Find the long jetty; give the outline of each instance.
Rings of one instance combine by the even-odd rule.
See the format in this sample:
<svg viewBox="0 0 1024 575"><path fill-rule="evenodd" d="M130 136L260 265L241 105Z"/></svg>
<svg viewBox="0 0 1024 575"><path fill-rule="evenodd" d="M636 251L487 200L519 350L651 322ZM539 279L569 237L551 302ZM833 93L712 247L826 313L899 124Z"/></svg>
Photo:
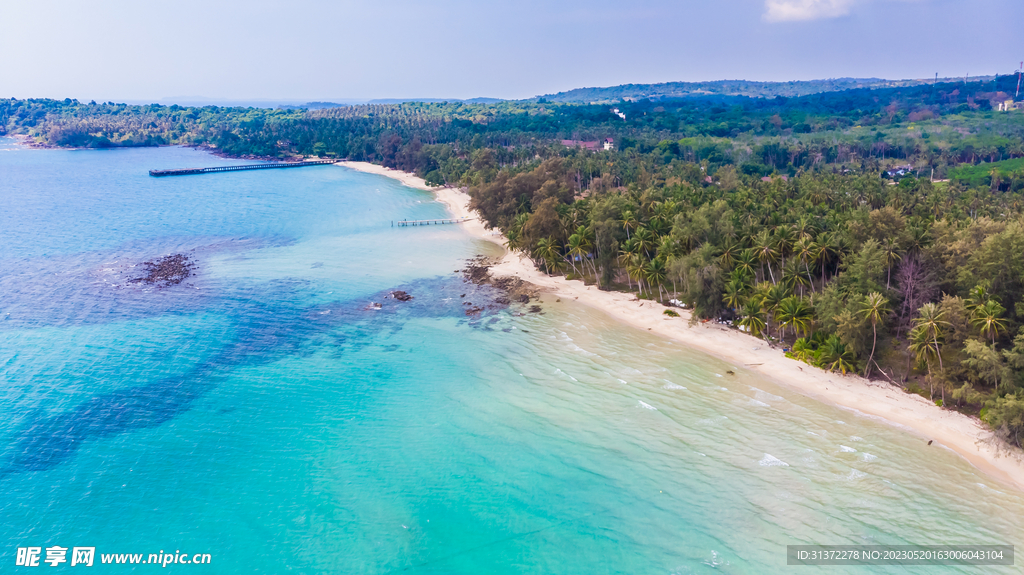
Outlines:
<svg viewBox="0 0 1024 575"><path fill-rule="evenodd" d="M204 168L191 168L160 170L150 170L149 175L155 177L174 176L200 174L219 172L247 170L276 169L301 167L319 165L334 164L337 160L311 160L300 162L285 162L229 166L223 166Z"/></svg>
<svg viewBox="0 0 1024 575"><path fill-rule="evenodd" d="M392 221L392 227L422 226L425 225L438 225L463 223L470 220L471 218L466 217L462 218L450 218L426 220L408 220Z"/></svg>

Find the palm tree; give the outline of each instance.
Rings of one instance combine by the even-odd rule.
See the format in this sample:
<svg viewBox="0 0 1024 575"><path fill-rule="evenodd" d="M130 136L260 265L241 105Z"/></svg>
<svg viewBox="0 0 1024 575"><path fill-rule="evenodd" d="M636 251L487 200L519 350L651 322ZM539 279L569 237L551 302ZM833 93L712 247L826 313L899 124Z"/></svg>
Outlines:
<svg viewBox="0 0 1024 575"><path fill-rule="evenodd" d="M987 302L992 298L984 285L980 284L971 289L965 303L965 308L973 314Z"/></svg>
<svg viewBox="0 0 1024 575"><path fill-rule="evenodd" d="M794 296L790 296L781 301L778 307L775 318L779 325L783 340L785 337L786 328L791 325L796 313L798 305L798 298Z"/></svg>
<svg viewBox="0 0 1024 575"><path fill-rule="evenodd" d="M815 259L815 255L816 244L808 237L801 237L794 246L793 253L797 257L799 262L803 263L808 280L808 287L813 291L813 282L809 268L809 262Z"/></svg>
<svg viewBox="0 0 1024 575"><path fill-rule="evenodd" d="M742 306L745 300L744 295L746 291L746 286L741 282L736 279L732 279L724 286L723 301L730 309L735 311Z"/></svg>
<svg viewBox="0 0 1024 575"><path fill-rule="evenodd" d="M627 235L627 240L630 239L630 229L636 229L640 224L632 210L625 210L622 214L622 219L621 221Z"/></svg>
<svg viewBox="0 0 1024 575"><path fill-rule="evenodd" d="M770 319L777 322L776 315L776 310L788 294L782 285L771 285L764 281L757 289L757 294L753 300L759 303L764 311L770 315ZM767 333L770 337L770 328Z"/></svg>
<svg viewBox="0 0 1024 575"><path fill-rule="evenodd" d="M582 256L584 260L589 262L595 277L596 278L598 274L594 263L590 256L591 252L592 252L595 239L593 231L589 228L581 225L577 227L575 235L581 236L581 245L583 252Z"/></svg>
<svg viewBox="0 0 1024 575"><path fill-rule="evenodd" d="M888 300L877 292L870 293L860 310L860 314L870 321L872 325L873 335L873 339L872 348L865 369L865 377L869 377L877 340L877 324L881 322L886 315L891 311L888 307Z"/></svg>
<svg viewBox="0 0 1024 575"><path fill-rule="evenodd" d="M644 271L643 273L645 260L641 254L637 253L631 253L626 261L626 267L627 275L638 282L638 286L641 296L643 296L644 290Z"/></svg>
<svg viewBox="0 0 1024 575"><path fill-rule="evenodd" d="M798 240L810 239L816 230L816 226L811 218L805 216L800 218L794 227L794 232L796 233Z"/></svg>
<svg viewBox="0 0 1024 575"><path fill-rule="evenodd" d="M522 235L516 228L511 228L505 233L506 239L506 245L510 251L518 251L522 249Z"/></svg>
<svg viewBox="0 0 1024 575"><path fill-rule="evenodd" d="M785 337L785 330L788 326L792 328L795 336L799 336L802 332L806 336L810 330L813 318L813 309L803 297L790 296L786 298L779 304L777 312L777 319L783 330L783 337Z"/></svg>
<svg viewBox="0 0 1024 575"><path fill-rule="evenodd" d="M806 338L798 338L794 344L791 352L794 358L809 364L813 360L814 352L811 345Z"/></svg>
<svg viewBox="0 0 1024 575"><path fill-rule="evenodd" d="M909 337L910 343L907 349L914 354L918 363L925 363L928 371L928 377L930 388L930 399L934 397L933 384L933 379L931 369L931 359L934 357L939 357L939 349L930 336L927 329L919 325L910 331Z"/></svg>
<svg viewBox="0 0 1024 575"><path fill-rule="evenodd" d="M566 246L567 250L567 256L574 271L579 275L579 273L576 269L575 262L578 257L582 266L585 266L584 259L587 252L585 248L584 239L578 234L574 234L569 237L568 242Z"/></svg>
<svg viewBox="0 0 1024 575"><path fill-rule="evenodd" d="M775 247L775 243L767 230L763 230L754 238L754 252L757 258L761 263L762 280L764 277L764 264L768 262L768 268L773 284L776 283L771 267L771 262L774 261L778 253Z"/></svg>
<svg viewBox="0 0 1024 575"><path fill-rule="evenodd" d="M641 226L636 229L633 237L633 241L638 252L642 252L649 260L651 257L651 251L656 248L658 241L658 237L648 229Z"/></svg>
<svg viewBox="0 0 1024 575"><path fill-rule="evenodd" d="M887 267L887 283L886 290L890 289L891 271L893 264L901 260L901 256L899 252L899 247L898 242L892 237L886 239L885 243L883 245L883 252Z"/></svg>
<svg viewBox="0 0 1024 575"><path fill-rule="evenodd" d="M643 276L649 286L658 285L660 299L665 300L662 291L662 287L667 275L667 267L663 259L658 257L646 264L643 268Z"/></svg>
<svg viewBox="0 0 1024 575"><path fill-rule="evenodd" d="M930 230L922 224L914 227L910 227L910 244L907 251L911 253L918 253L922 249L926 247L930 244Z"/></svg>
<svg viewBox="0 0 1024 575"><path fill-rule="evenodd" d="M763 309L758 305L752 301L744 306L742 311L743 317L736 323L746 329L747 333L759 339L766 326Z"/></svg>
<svg viewBox="0 0 1024 575"><path fill-rule="evenodd" d="M945 373L942 359L940 339L943 335L944 328L950 325L945 319L945 313L936 303L927 303L920 308L919 317L914 319L915 329L924 332L917 337L923 337L929 340L928 347L921 352L919 348L918 353L933 354L940 366L940 373ZM912 333L911 345L921 348L921 344L915 340ZM945 385L942 385L942 397L944 406L944 395ZM929 374L930 386L932 379L929 362Z"/></svg>
<svg viewBox="0 0 1024 575"><path fill-rule="evenodd" d="M797 238L795 234L789 226L782 225L777 228L774 235L775 245L781 258L781 263L784 268L785 262L786 257L790 252Z"/></svg>
<svg viewBox="0 0 1024 575"><path fill-rule="evenodd" d="M756 276L754 266L756 262L756 256L751 249L744 250L737 256L735 264L735 270L740 272L748 277L752 278Z"/></svg>
<svg viewBox="0 0 1024 575"><path fill-rule="evenodd" d="M729 239L722 247L722 252L719 257L719 259L725 269L732 269L735 260L742 250L741 245Z"/></svg>
<svg viewBox="0 0 1024 575"><path fill-rule="evenodd" d="M799 287L800 295L803 296L806 289L810 287L811 283L809 279L799 270L799 260L791 258L786 264L783 269L782 279L780 284L785 286L786 290L793 290Z"/></svg>
<svg viewBox="0 0 1024 575"><path fill-rule="evenodd" d="M799 335L801 333L806 337L809 335L814 321L814 307L807 298L800 297L797 302L797 308L794 313L794 316L791 322L795 334Z"/></svg>
<svg viewBox="0 0 1024 575"><path fill-rule="evenodd" d="M818 249L816 260L820 261L821 265L822 279L822 288L824 290L826 265L839 256L842 250L842 247L838 238L834 233L821 234L822 236L817 243Z"/></svg>
<svg viewBox="0 0 1024 575"><path fill-rule="evenodd" d="M933 341L936 351L940 348L939 340L943 335L944 328L950 325L945 319L945 311L940 308L937 303L926 303L920 308L918 318L914 319L915 326L923 329ZM937 358L940 365L940 371L944 371L941 354L937 354Z"/></svg>
<svg viewBox="0 0 1024 575"><path fill-rule="evenodd" d="M972 324L976 327L980 329L982 336L990 336L994 348L996 339L1000 332L1005 332L1006 328L1006 321L1000 317L1006 311L999 303L994 300L988 300L983 306L979 306L975 309Z"/></svg>
<svg viewBox="0 0 1024 575"><path fill-rule="evenodd" d="M825 342L818 351L819 363L832 371L839 371L844 375L849 371L853 371L854 367L854 355L840 339L837 335L832 334Z"/></svg>
<svg viewBox="0 0 1024 575"><path fill-rule="evenodd" d="M553 270L558 269L561 258L559 254L559 249L557 243L551 238L541 238L537 243L534 253L534 258L542 261L544 265L546 273L550 274Z"/></svg>

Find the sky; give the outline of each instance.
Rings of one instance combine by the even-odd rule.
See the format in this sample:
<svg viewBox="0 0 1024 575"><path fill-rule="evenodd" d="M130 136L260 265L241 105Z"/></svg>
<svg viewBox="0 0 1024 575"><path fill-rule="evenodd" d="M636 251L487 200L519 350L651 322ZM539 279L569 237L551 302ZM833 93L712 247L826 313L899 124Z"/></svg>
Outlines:
<svg viewBox="0 0 1024 575"><path fill-rule="evenodd" d="M4 0L0 20L0 97L41 97L123 102L224 101L347 101L377 98L525 98L577 88L635 83L732 79L779 81L843 77L918 78L1010 73L1024 60L1024 33L1013 28L1024 16L1022 0L586 0L430 0L288 0L93 0Z"/></svg>

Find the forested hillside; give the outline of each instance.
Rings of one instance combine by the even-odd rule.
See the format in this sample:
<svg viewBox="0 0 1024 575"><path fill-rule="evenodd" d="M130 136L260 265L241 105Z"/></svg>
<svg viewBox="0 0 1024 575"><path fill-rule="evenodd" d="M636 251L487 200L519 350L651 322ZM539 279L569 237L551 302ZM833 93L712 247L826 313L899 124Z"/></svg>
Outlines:
<svg viewBox="0 0 1024 575"><path fill-rule="evenodd" d="M580 88L543 96L547 101L576 103L611 102L620 100L651 99L657 100L709 95L730 96L743 96L757 98L773 98L779 96L790 98L825 92L839 91L862 88L907 87L931 82L916 80L890 81L877 78L836 78L824 80L778 82L761 82L741 80L726 80L703 82L672 82L653 84L630 84L608 87Z"/></svg>
<svg viewBox="0 0 1024 575"><path fill-rule="evenodd" d="M466 186L487 223L506 232L510 248L528 253L542 268L660 301L679 300L700 319L729 322L752 335L787 348L793 357L828 369L886 379L950 408L979 414L1013 444L1024 443L1024 159L1024 111L999 112L994 109L1013 94L1017 77L1003 76L996 81L836 91L791 98L714 97L583 105L538 102L381 104L305 110L134 106L49 100L0 100L0 127L44 145L98 147L177 144L206 146L227 155L272 157L323 156L371 161L420 174L433 184ZM590 151L561 140L601 141L613 140L613 150Z"/></svg>

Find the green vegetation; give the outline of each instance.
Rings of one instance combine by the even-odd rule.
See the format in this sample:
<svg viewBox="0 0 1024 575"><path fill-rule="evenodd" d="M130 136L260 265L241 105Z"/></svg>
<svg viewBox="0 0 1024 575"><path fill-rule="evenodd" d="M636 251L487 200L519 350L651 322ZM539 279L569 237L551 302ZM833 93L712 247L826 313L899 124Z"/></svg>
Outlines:
<svg viewBox="0 0 1024 575"><path fill-rule="evenodd" d="M710 95L755 97L753 98L797 97L826 92L843 91L862 88L885 88L919 86L931 81L913 80L892 81L875 78L860 79L856 78L839 78L824 80L777 82L760 82L740 80L728 80L704 82L672 82L656 84L633 84L602 88L581 88L542 97L548 101L582 103L645 99L655 100L690 97L704 97ZM992 78L983 78L986 82ZM942 81L949 82L949 78Z"/></svg>
<svg viewBox="0 0 1024 575"><path fill-rule="evenodd" d="M0 126L8 133L26 134L43 145L100 147L178 144L206 146L229 155L279 157L314 155L371 161L419 174L432 184L465 186L487 224L505 231L509 247L529 255L545 272L570 275L606 289L631 290L651 300L679 299L699 319L727 322L767 342L787 347L789 356L834 371L883 378L936 401L946 408L978 413L1007 440L1020 446L1024 436L1024 197L1024 113L991 110L1015 85L1015 77L992 81L826 92L795 98L714 97L616 103L625 121L608 106L539 102L378 104L305 110L136 106L45 100L0 100ZM616 149L595 151L561 145L560 140L598 141L612 137ZM882 175L892 169L899 181Z"/></svg>
<svg viewBox="0 0 1024 575"><path fill-rule="evenodd" d="M999 188L1006 187L1018 189L1024 186L1024 158L1015 158L1013 159L977 165L970 165L954 168L949 171L950 178L972 187L994 187Z"/></svg>

